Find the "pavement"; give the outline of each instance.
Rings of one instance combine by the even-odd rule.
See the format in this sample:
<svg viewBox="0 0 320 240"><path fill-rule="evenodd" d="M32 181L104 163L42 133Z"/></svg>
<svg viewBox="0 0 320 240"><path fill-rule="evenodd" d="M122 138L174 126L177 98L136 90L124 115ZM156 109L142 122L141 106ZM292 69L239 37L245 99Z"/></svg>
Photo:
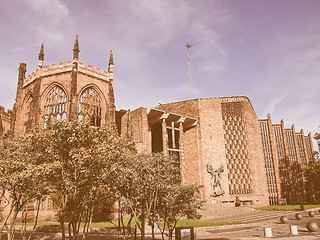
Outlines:
<svg viewBox="0 0 320 240"><path fill-rule="evenodd" d="M295 217L296 212L280 212L273 216L268 214L268 212L259 213L260 218L257 218L254 211L249 210L247 216L244 211L241 217L235 215L233 220L227 215L224 220L237 223L239 219L247 223L242 224L219 226L200 228L196 228L197 240L239 240L262 239L269 239L264 236L264 228L271 228L273 239L286 240L284 239L301 240L309 240L320 239L320 234L319 230L316 232L309 232L305 225L310 221L315 221L320 227L320 218L319 209L311 209L317 214L313 217L308 217L308 211L302 212L298 211L304 216L301 220L297 220ZM292 235L290 232L290 225L297 225L298 235ZM281 223L280 218L281 216L285 216L289 219L287 223ZM267 214L267 219L264 218L263 213Z"/></svg>

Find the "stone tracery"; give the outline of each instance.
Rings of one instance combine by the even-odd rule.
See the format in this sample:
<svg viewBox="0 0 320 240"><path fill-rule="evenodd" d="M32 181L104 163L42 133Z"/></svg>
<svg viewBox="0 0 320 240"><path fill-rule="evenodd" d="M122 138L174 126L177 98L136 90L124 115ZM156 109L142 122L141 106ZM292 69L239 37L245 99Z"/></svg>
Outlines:
<svg viewBox="0 0 320 240"><path fill-rule="evenodd" d="M65 120L67 119L68 107L68 103L67 96L65 92L62 88L58 86L54 86L48 93L45 101L44 112L45 121L49 118L51 118L55 120Z"/></svg>
<svg viewBox="0 0 320 240"><path fill-rule="evenodd" d="M79 112L78 119L81 121L88 121L95 125L96 126L101 126L101 121L102 103L101 99L97 91L92 87L87 87L82 93L79 100Z"/></svg>

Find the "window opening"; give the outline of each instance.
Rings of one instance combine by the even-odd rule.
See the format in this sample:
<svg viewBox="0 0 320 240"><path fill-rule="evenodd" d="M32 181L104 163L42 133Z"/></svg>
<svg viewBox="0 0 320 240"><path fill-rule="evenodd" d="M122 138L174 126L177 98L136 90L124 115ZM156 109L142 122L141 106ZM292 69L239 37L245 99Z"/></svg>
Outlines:
<svg viewBox="0 0 320 240"><path fill-rule="evenodd" d="M24 110L26 118L25 125L25 133L29 133L31 129L32 123L32 99L33 98L29 97L26 102L25 105L25 110Z"/></svg>
<svg viewBox="0 0 320 240"><path fill-rule="evenodd" d="M152 152L162 152L163 150L163 142L162 129L162 125L161 123L157 123L151 127L152 145Z"/></svg>
<svg viewBox="0 0 320 240"><path fill-rule="evenodd" d="M168 142L167 141L168 151L169 155L174 157L178 160L180 160L180 154L181 150L179 149L180 131L179 126L175 126L174 122L171 122L171 125L168 124L166 128L167 128Z"/></svg>
<svg viewBox="0 0 320 240"><path fill-rule="evenodd" d="M68 107L67 98L66 94L63 89L57 86L56 86L51 89L46 98L44 110L44 116L45 122L44 120L44 125L46 128L46 124L49 118L52 120L65 120L67 119L67 115Z"/></svg>
<svg viewBox="0 0 320 240"><path fill-rule="evenodd" d="M102 106L101 108L102 103L101 99L98 93L93 87L89 87L81 94L79 104L79 111L78 120L81 121L87 121L98 127L102 126L101 125L101 116Z"/></svg>
<svg viewBox="0 0 320 240"><path fill-rule="evenodd" d="M171 122L171 126L169 125L167 125L168 143L168 147L169 151L171 149L179 150L179 145L180 131L179 127L175 126L174 122Z"/></svg>

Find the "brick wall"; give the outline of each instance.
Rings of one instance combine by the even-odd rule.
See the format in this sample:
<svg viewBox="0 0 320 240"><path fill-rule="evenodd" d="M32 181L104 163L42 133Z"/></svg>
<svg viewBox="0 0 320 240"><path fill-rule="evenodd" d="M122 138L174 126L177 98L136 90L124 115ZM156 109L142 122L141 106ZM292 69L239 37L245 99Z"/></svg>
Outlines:
<svg viewBox="0 0 320 240"><path fill-rule="evenodd" d="M193 117L198 119L198 126L185 132L184 139L184 157L185 175L186 183L197 183L203 185L202 196L209 201L226 202L231 202L235 200L236 195L229 195L229 187L230 181L228 178L229 169L226 157L225 136L223 125L221 105L221 98L215 98L211 99L203 99L180 102L170 104L160 105L159 108L167 112L171 112ZM268 205L264 165L264 160L262 150L262 146L259 123L251 105L247 98L238 98L243 104L247 135L247 146L250 160L250 165L252 173L253 187L253 193L248 195L244 194L240 196L240 200L245 201L253 200L255 205ZM207 171L207 165L208 161L213 166L214 171L222 164L226 170L221 177L222 188L227 192L222 196L211 198L210 196L213 192L211 175ZM213 191L221 190L218 188Z"/></svg>
<svg viewBox="0 0 320 240"><path fill-rule="evenodd" d="M151 131L148 124L147 109L142 107L130 112L130 115L132 123L131 125L132 127L132 131L131 135L136 144L136 146L138 153L144 153L146 154L151 153Z"/></svg>

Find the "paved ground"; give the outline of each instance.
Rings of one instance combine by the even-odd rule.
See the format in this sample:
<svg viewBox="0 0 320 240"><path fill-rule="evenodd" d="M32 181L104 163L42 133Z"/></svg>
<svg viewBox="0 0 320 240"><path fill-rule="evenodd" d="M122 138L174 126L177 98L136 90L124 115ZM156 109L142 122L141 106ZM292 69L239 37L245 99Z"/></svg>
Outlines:
<svg viewBox="0 0 320 240"><path fill-rule="evenodd" d="M318 210L315 217L309 217L307 212L302 212L303 218L302 220L296 220L295 213L292 212L287 215L288 219L288 223L282 224L280 221L280 215L268 220L263 220L263 217L261 215L261 219L257 219L253 222L251 222L244 224L224 226L221 226L197 229L197 235L198 239L234 240L255 239L268 239L264 235L264 228L272 228L273 239L279 239L283 240L286 239L299 240L297 239L307 240L320 239L320 232L311 233L307 230L306 226L307 222L311 221L315 221L320 227L320 216ZM298 235L290 235L290 225L296 225L298 230ZM282 216L286 214L283 211L281 215ZM243 216L242 219L246 219L246 216ZM249 220L252 217L247 216Z"/></svg>

